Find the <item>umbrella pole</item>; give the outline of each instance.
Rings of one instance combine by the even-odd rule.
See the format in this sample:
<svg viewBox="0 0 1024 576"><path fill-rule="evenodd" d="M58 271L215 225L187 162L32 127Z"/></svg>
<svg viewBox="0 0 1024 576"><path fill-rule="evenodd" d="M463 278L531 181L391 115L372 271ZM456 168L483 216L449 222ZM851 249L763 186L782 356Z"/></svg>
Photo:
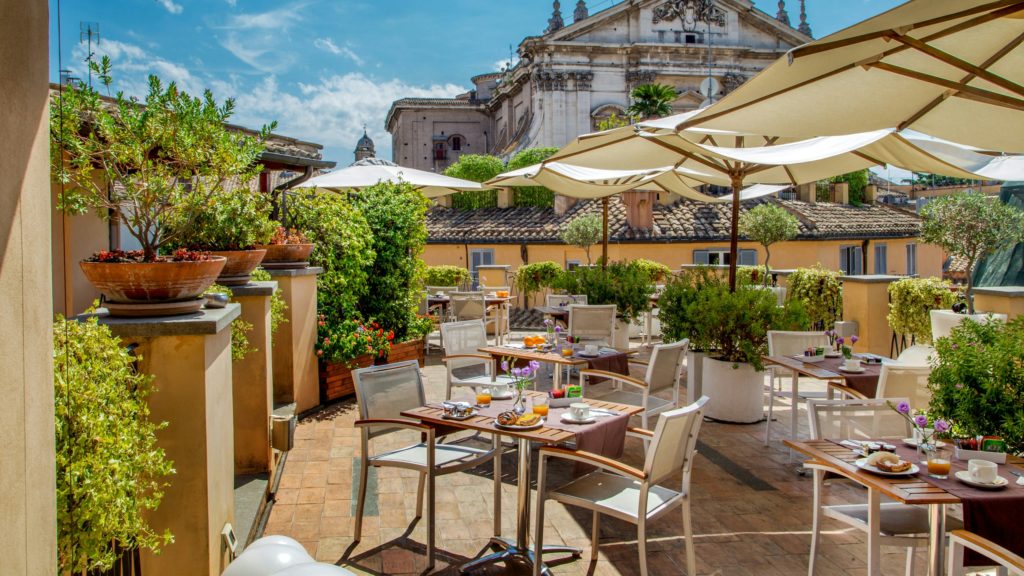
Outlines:
<svg viewBox="0 0 1024 576"><path fill-rule="evenodd" d="M730 292L735 292L736 288L736 280L738 261L738 231L740 200L739 195L742 188L743 180L742 176L738 174L732 174L732 193L733 197L731 217L730 246L729 279Z"/></svg>
<svg viewBox="0 0 1024 576"><path fill-rule="evenodd" d="M607 266L608 258L608 231L609 209L609 199L607 196L602 198L602 258L601 267L604 268Z"/></svg>

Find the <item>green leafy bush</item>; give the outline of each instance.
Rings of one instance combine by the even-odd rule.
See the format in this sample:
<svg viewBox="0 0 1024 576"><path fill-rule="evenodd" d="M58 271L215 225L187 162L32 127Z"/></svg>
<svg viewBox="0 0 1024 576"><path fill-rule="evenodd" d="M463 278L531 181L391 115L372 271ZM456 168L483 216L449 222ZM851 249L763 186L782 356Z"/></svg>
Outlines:
<svg viewBox="0 0 1024 576"><path fill-rule="evenodd" d="M545 187L536 186L532 187L517 187L513 189L513 202L515 206L548 208L553 206L554 198L554 192ZM509 160L506 170L515 170L540 163L559 150L554 147L526 148L512 156Z"/></svg>
<svg viewBox="0 0 1024 576"><path fill-rule="evenodd" d="M700 321L699 312L692 308L698 294L704 286L721 282L720 276L711 268L702 266L683 270L678 274L670 277L658 299L659 314L664 342L674 342L689 338L689 348L697 352L705 352L713 348L714 342L707 340L709 333L697 329Z"/></svg>
<svg viewBox="0 0 1024 576"><path fill-rule="evenodd" d="M770 204L761 204L741 215L739 222L739 231L749 239L760 244L764 247L766 255L763 267L766 273L762 277L765 287L770 283L770 269L768 265L771 255L770 248L772 244L793 239L799 234L799 220L780 205Z"/></svg>
<svg viewBox="0 0 1024 576"><path fill-rule="evenodd" d="M575 246L585 250L589 266L593 263L590 251L592 246L602 240L602 217L596 214L585 214L574 217L566 223L560 235L560 239L567 244Z"/></svg>
<svg viewBox="0 0 1024 576"><path fill-rule="evenodd" d="M616 315L620 321L631 323L639 319L651 306L650 297L655 290L647 275L640 267L624 262L612 262L606 268L594 267L581 267L560 274L553 286L572 294L585 294L589 305L603 305L612 304L616 305Z"/></svg>
<svg viewBox="0 0 1024 576"><path fill-rule="evenodd" d="M458 286L470 279L470 274L468 270L462 267L449 265L439 265L435 266L426 266L425 273L424 286Z"/></svg>
<svg viewBox="0 0 1024 576"><path fill-rule="evenodd" d="M348 365L357 357L367 355L377 358L387 358L395 335L393 331L384 329L377 323L366 324L353 319L347 319L334 323L329 323L322 314L318 319L318 336L316 346L316 354L318 358L331 362L342 362Z"/></svg>
<svg viewBox="0 0 1024 576"><path fill-rule="evenodd" d="M239 361L245 358L249 354L258 350L250 342L248 338L248 333L252 331L254 327L251 323L243 320L239 317L233 320L231 324L231 357L233 361ZM233 297L233 292L229 287L217 284L214 284L205 292L222 294L226 295L229 299Z"/></svg>
<svg viewBox="0 0 1024 576"><path fill-rule="evenodd" d="M770 277L765 266L737 266L737 283L746 285L757 284L765 285L771 283Z"/></svg>
<svg viewBox="0 0 1024 576"><path fill-rule="evenodd" d="M271 314L270 325L272 342L275 335L280 325L288 321L286 315L287 306L279 290L274 292L271 297ZM259 268L252 273L251 278L254 281L271 281L272 277L269 273L261 268Z"/></svg>
<svg viewBox="0 0 1024 576"><path fill-rule="evenodd" d="M421 193L408 184L381 183L353 194L353 204L360 209L372 232L372 246L375 256L367 278L368 291L360 298L358 307L364 319L375 322L394 332L396 342L406 341L421 298L421 290L425 266L420 257L427 239L426 216L428 202Z"/></svg>
<svg viewBox="0 0 1024 576"><path fill-rule="evenodd" d="M212 194L209 201L195 197L187 198L180 210L172 213L168 219L168 234L172 239L168 246L210 251L247 250L269 242L277 227L270 217L272 206L266 195L243 188L231 189Z"/></svg>
<svg viewBox="0 0 1024 576"><path fill-rule="evenodd" d="M897 335L912 335L917 343L928 343L932 341L930 311L934 309L951 309L956 299L956 293L951 290L951 282L933 278L905 278L890 284L888 289L889 297L889 311L887 319L890 326Z"/></svg>
<svg viewBox="0 0 1024 576"><path fill-rule="evenodd" d="M448 176L481 183L489 180L505 170L505 166L502 160L496 156L472 154L461 155L459 160L445 169L444 174ZM492 208L497 206L497 191L488 189L479 191L460 192L452 195L452 204L453 208L466 210L484 208Z"/></svg>
<svg viewBox="0 0 1024 576"><path fill-rule="evenodd" d="M162 449L157 446L156 432L165 426L150 421L147 399L152 390L151 377L136 372L133 357L107 327L99 325L95 318L80 322L58 317L53 327L56 445L57 552L59 572L63 574L109 569L117 558L114 542L127 549L138 548L157 551L174 540L169 531L160 532L146 521L145 513L158 507L174 468Z"/></svg>
<svg viewBox="0 0 1024 576"><path fill-rule="evenodd" d="M804 329L826 330L832 328L842 312L842 290L838 272L825 269L818 264L814 267L796 269L787 279L787 301L798 300L803 304L810 323Z"/></svg>
<svg viewBox="0 0 1024 576"><path fill-rule="evenodd" d="M950 337L938 339L936 343L936 358L929 380L929 386L932 392L931 415L952 421L957 434L970 436L981 435L999 435L1006 440L1009 451L1015 454L1024 453L1024 318L1017 318L1008 323L994 322L977 323L967 318L953 330Z"/></svg>
<svg viewBox="0 0 1024 576"><path fill-rule="evenodd" d="M658 262L646 259L640 258L631 261L631 264L639 269L648 279L650 283L655 284L661 283L671 275L671 269L667 266Z"/></svg>
<svg viewBox="0 0 1024 576"><path fill-rule="evenodd" d="M563 271L562 267L558 264L552 261L543 261L520 266L516 272L515 279L515 285L529 300L530 294L546 288L553 288Z"/></svg>

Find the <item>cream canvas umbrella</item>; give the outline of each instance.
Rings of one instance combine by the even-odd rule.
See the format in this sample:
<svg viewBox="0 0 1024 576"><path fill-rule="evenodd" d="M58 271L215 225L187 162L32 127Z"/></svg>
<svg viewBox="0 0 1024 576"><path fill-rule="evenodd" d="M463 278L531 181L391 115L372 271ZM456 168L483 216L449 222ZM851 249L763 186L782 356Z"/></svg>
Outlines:
<svg viewBox="0 0 1024 576"><path fill-rule="evenodd" d="M802 137L845 134L885 128L912 129L947 140L991 150L1024 153L1024 0L913 0L894 9L826 37L794 49L721 100L675 126L680 129L694 127Z"/></svg>
<svg viewBox="0 0 1024 576"><path fill-rule="evenodd" d="M602 260L607 263L608 233L608 198L613 195L632 190L652 190L672 193L693 200L709 203L723 203L733 201L731 196L710 196L695 190L694 186L721 180L714 175L681 167L666 166L637 170L613 170L578 166L557 162L544 162L500 174L484 183L491 187L543 186L565 196L586 199L602 198ZM789 186L757 185L741 191L740 196L741 201L773 194Z"/></svg>
<svg viewBox="0 0 1024 576"><path fill-rule="evenodd" d="M348 167L317 176L306 181L299 187L308 188L316 187L337 190L356 189L375 185L381 182L406 182L419 190L428 198L435 198L462 191L471 191L484 189L479 183L450 177L436 173L404 167L379 158L367 158L354 163Z"/></svg>
<svg viewBox="0 0 1024 576"><path fill-rule="evenodd" d="M718 130L690 130L678 132L667 128L692 117L694 112L627 127L581 136L550 157L548 161L594 168L636 170L659 168L667 165L711 175L705 182L731 186L735 192L750 184L803 184L879 165L891 164L905 169L971 179L978 177L925 151L891 129L862 133L798 140L726 132ZM730 285L734 287L738 244L739 197L732 199L732 223L730 247Z"/></svg>

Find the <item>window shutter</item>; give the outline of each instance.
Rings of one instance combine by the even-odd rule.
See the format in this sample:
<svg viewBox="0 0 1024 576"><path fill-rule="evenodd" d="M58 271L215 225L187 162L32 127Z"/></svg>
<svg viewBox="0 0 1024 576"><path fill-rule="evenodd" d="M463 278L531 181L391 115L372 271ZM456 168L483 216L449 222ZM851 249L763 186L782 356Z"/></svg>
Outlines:
<svg viewBox="0 0 1024 576"><path fill-rule="evenodd" d="M851 248L853 255L852 271L851 274L856 275L860 275L864 274L863 257L863 249L859 246Z"/></svg>
<svg viewBox="0 0 1024 576"><path fill-rule="evenodd" d="M875 245L875 257L874 270L876 274L886 274L888 269L887 262L887 245Z"/></svg>
<svg viewBox="0 0 1024 576"><path fill-rule="evenodd" d="M744 266L757 266L757 251L749 249L739 250L739 265Z"/></svg>
<svg viewBox="0 0 1024 576"><path fill-rule="evenodd" d="M706 250L694 250L693 255L693 261L695 265L709 265L709 252Z"/></svg>
<svg viewBox="0 0 1024 576"><path fill-rule="evenodd" d="M849 247L841 246L840 248L839 263L840 271L844 274L849 275Z"/></svg>

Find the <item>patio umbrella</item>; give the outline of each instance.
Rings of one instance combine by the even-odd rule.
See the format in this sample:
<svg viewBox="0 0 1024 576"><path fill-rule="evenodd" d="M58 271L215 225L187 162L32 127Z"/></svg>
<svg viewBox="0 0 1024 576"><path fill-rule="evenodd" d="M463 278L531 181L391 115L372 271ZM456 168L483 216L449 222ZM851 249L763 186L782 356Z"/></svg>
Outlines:
<svg viewBox="0 0 1024 576"><path fill-rule="evenodd" d="M326 173L305 181L300 187L309 188L316 187L337 190L364 188L383 182L406 182L418 189L428 198L435 198L462 191L483 190L480 183L450 177L440 174L401 166L379 158L367 158L356 162L345 168Z"/></svg>
<svg viewBox="0 0 1024 576"><path fill-rule="evenodd" d="M695 127L800 137L843 134L893 127L902 130L909 128L944 139L992 150L1024 153L1024 0L913 0L894 9L826 37L794 49L720 101L678 124L678 129Z"/></svg>
<svg viewBox="0 0 1024 576"><path fill-rule="evenodd" d="M905 169L970 179L978 177L921 149L892 129L863 133L798 140L702 129L676 132L672 127L693 117L698 111L579 137L550 157L549 161L580 166L639 170L669 165L690 170L693 178L695 172L712 175L704 182L731 186L735 192L750 184L804 184L878 165L891 164ZM730 256L730 284L734 289L738 248L739 197L732 197Z"/></svg>
<svg viewBox="0 0 1024 576"><path fill-rule="evenodd" d="M653 190L673 193L688 199L709 203L723 203L732 201L731 195L717 197L701 193L693 188L706 182L718 180L714 175L682 167L664 166L650 169L630 170L615 170L578 166L557 162L544 162L500 174L484 184L493 187L543 186L565 196L586 199L602 198L602 259L607 263L608 231L608 198L613 195L632 190ZM790 186L757 185L740 192L741 201L777 193Z"/></svg>

